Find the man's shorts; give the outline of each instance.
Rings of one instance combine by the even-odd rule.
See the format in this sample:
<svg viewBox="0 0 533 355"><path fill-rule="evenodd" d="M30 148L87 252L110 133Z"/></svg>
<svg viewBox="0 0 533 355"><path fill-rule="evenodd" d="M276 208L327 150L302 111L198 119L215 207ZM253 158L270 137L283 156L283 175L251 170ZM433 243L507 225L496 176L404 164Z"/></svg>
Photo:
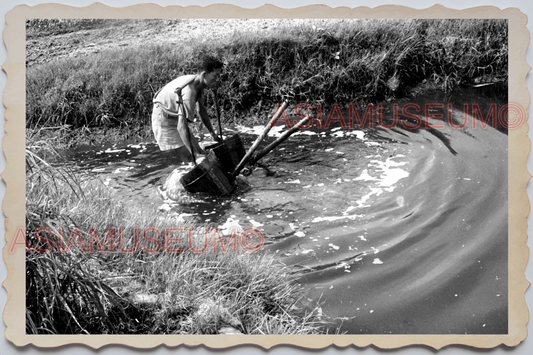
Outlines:
<svg viewBox="0 0 533 355"><path fill-rule="evenodd" d="M177 129L178 122L178 118L169 117L158 104L155 104L153 108L152 117L152 130L158 145L162 151L180 148L184 146L184 144Z"/></svg>

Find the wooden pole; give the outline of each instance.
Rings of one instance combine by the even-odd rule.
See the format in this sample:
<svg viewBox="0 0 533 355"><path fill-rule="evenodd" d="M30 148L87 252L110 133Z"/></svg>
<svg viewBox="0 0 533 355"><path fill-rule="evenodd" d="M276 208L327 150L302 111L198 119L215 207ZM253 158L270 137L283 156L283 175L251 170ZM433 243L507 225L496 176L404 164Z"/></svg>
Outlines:
<svg viewBox="0 0 533 355"><path fill-rule="evenodd" d="M269 145L250 160L250 164L253 164L265 156L271 151L284 141L291 135L294 133L305 124L306 124L310 117L305 117L294 126L290 129L286 131L276 140Z"/></svg>
<svg viewBox="0 0 533 355"><path fill-rule="evenodd" d="M223 139L222 130L221 120L220 109L218 101L217 90L215 89L213 90L214 94L214 97L216 112L218 123L219 133L221 140Z"/></svg>
<svg viewBox="0 0 533 355"><path fill-rule="evenodd" d="M265 138L275 122L278 118L281 113L283 112L287 105L287 101L284 101L272 118L267 124L264 128L262 133L258 137L249 150L242 159L237 166L233 172L233 176L237 176L244 167L246 163L262 141Z"/></svg>

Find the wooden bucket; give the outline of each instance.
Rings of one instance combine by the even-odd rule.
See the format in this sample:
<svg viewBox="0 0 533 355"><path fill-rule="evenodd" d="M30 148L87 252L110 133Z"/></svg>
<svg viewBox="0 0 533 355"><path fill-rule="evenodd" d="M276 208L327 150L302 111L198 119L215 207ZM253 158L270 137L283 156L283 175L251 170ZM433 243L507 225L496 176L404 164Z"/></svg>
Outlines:
<svg viewBox="0 0 533 355"><path fill-rule="evenodd" d="M229 180L232 181L234 180L233 172L240 161L241 161L245 154L245 150L244 145L239 135L236 134L220 142L213 145L208 146L204 147L214 152L220 163Z"/></svg>
<svg viewBox="0 0 533 355"><path fill-rule="evenodd" d="M235 187L232 181L229 180L222 168L221 164L213 151L209 151L204 160L189 172L182 177L180 181L186 191L193 193L201 192L216 195L225 195L231 193Z"/></svg>

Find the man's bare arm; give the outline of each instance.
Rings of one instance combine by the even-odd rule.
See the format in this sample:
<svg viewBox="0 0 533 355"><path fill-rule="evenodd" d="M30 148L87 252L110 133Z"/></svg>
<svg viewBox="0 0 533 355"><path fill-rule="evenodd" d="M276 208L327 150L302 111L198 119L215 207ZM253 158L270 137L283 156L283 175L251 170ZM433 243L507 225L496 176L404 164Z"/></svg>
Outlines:
<svg viewBox="0 0 533 355"><path fill-rule="evenodd" d="M216 133L209 118L209 116L206 108L204 103L204 99L203 95L199 98L198 103L198 107L199 115L203 123L210 133L213 139L220 142L221 138Z"/></svg>
<svg viewBox="0 0 533 355"><path fill-rule="evenodd" d="M180 113L178 119L178 124L177 129L179 134L187 149L192 153L193 148L196 154L201 154L205 153L192 137L192 133L188 124L187 118L193 116L194 112L191 107L191 100L183 100L184 105L183 106L184 110L180 110Z"/></svg>

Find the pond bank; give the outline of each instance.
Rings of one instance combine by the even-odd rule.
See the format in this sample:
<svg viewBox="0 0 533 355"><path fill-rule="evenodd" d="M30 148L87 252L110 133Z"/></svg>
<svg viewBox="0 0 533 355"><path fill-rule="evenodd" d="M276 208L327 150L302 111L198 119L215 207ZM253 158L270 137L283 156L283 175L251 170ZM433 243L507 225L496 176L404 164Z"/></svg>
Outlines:
<svg viewBox="0 0 533 355"><path fill-rule="evenodd" d="M285 98L294 103L319 103L325 106L354 104L361 108L371 103L409 98L414 87L426 82L447 93L459 86L507 81L507 27L505 21L491 20L339 20L323 20L199 20L198 24L179 20L169 24L162 20L105 22L101 28L91 30L74 27L74 32L48 37L27 38L29 50L51 59L57 54L58 59L27 67L27 128L68 127L69 134L85 127L114 128L144 131L149 127L153 95L164 84L178 75L195 72L204 53L217 54L226 64L219 89L220 104L223 119L229 123L252 124L263 122L264 116ZM182 47L173 44L174 36L163 37L168 41L154 43L149 39L160 34L171 33L181 26L198 26L183 31L193 37L181 39ZM104 32L109 35L100 37L111 43L102 43L98 53L89 53L92 47L83 40L86 31L93 42ZM207 35L211 23L225 40ZM209 94L207 100L211 117L215 116L212 99ZM80 54L76 57L61 57L62 50ZM112 47L122 43L121 34L131 45ZM77 37L79 44L63 49L64 42L71 46ZM48 40L53 50L42 50Z"/></svg>

